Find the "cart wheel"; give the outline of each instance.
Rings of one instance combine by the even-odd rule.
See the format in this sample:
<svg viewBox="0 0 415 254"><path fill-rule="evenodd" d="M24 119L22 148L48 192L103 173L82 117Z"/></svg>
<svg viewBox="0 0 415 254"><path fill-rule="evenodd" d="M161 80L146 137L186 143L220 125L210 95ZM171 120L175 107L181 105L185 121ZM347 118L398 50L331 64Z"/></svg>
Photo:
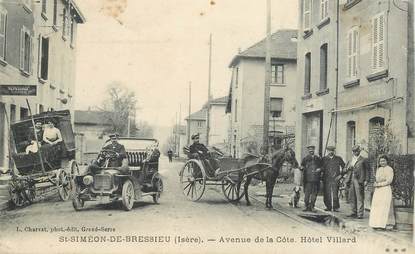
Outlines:
<svg viewBox="0 0 415 254"><path fill-rule="evenodd" d="M25 197L23 193L24 192L19 191L12 185L10 185L9 188L10 200L13 206L16 207L20 207L24 206L25 202Z"/></svg>
<svg viewBox="0 0 415 254"><path fill-rule="evenodd" d="M70 176L66 171L62 170L60 170L58 174L58 179L57 183L59 196L62 201L66 201L68 200L73 189L73 182Z"/></svg>
<svg viewBox="0 0 415 254"><path fill-rule="evenodd" d="M193 160L189 160L184 166L180 174L180 183L181 183L184 195L189 199L193 201L198 201L202 196L205 190L206 184L206 175L205 171L201 165Z"/></svg>
<svg viewBox="0 0 415 254"><path fill-rule="evenodd" d="M245 192L244 185L246 181L246 177L242 175L234 174L229 174L231 175L226 175L222 180L222 190L225 197L226 197L228 201L232 202L236 202L238 201L244 196Z"/></svg>
<svg viewBox="0 0 415 254"><path fill-rule="evenodd" d="M29 203L30 204L32 204L34 202L36 194L35 188L34 184L33 186L29 186L29 188L25 190L24 194L26 199Z"/></svg>
<svg viewBox="0 0 415 254"><path fill-rule="evenodd" d="M134 202L135 196L133 182L132 184L131 180L127 179L124 183L122 189L122 202L124 210L129 211L131 210L134 204Z"/></svg>
<svg viewBox="0 0 415 254"><path fill-rule="evenodd" d="M163 182L159 174L155 174L153 177L152 182L153 187L157 193L152 195L154 203L159 203L159 201L161 194L163 191Z"/></svg>
<svg viewBox="0 0 415 254"><path fill-rule="evenodd" d="M77 184L75 184L75 191L73 195L72 204L75 210L77 211L81 211L84 206L84 200L82 200L79 196L79 194L81 190L79 185Z"/></svg>

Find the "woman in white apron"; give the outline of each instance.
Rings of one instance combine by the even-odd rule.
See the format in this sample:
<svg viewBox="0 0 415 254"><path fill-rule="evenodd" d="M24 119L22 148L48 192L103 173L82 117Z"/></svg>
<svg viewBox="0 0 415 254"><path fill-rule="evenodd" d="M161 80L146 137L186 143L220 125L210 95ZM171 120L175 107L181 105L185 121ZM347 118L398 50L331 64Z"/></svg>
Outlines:
<svg viewBox="0 0 415 254"><path fill-rule="evenodd" d="M371 208L369 220L369 226L377 230L393 229L395 225L395 219L393 205L392 192L391 185L394 175L393 170L388 164L388 159L386 155L379 156L378 164L380 165L376 173L376 180L374 184L375 189L371 205Z"/></svg>

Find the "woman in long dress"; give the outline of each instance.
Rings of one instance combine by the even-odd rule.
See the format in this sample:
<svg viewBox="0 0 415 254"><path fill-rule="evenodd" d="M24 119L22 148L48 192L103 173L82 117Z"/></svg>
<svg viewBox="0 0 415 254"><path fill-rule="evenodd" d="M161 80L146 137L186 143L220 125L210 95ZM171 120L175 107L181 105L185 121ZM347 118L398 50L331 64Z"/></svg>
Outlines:
<svg viewBox="0 0 415 254"><path fill-rule="evenodd" d="M375 189L371 205L371 208L369 220L369 226L375 229L379 230L392 229L395 225L395 219L393 207L392 192L391 185L394 175L393 170L388 164L388 159L386 155L379 156L378 164L380 165L376 173L376 180L374 184Z"/></svg>

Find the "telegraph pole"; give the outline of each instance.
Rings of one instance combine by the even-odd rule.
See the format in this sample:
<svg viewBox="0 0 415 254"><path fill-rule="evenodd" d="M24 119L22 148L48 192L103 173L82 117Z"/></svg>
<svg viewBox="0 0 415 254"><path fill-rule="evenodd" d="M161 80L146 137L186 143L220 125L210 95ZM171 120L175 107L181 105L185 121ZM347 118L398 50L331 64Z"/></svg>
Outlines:
<svg viewBox="0 0 415 254"><path fill-rule="evenodd" d="M267 11L266 20L266 45L265 68L265 78L264 101L264 110L263 133L263 145L267 150L264 152L268 152L268 147L269 139L268 135L269 133L269 126L270 104L270 93L271 71L271 57L270 53L271 39L271 0L266 0L266 13Z"/></svg>
<svg viewBox="0 0 415 254"><path fill-rule="evenodd" d="M187 130L187 143L189 146L190 142L190 126L191 122L190 124L191 118L191 80L189 83L189 98L188 113Z"/></svg>
<svg viewBox="0 0 415 254"><path fill-rule="evenodd" d="M207 109L206 134L206 146L210 145L209 144L210 125L210 116L211 90L211 70L212 52L212 34L210 34L209 41L209 60L208 79L208 96Z"/></svg>
<svg viewBox="0 0 415 254"><path fill-rule="evenodd" d="M177 153L179 158L180 156L180 142L181 136L180 138L181 134L181 103L179 106L179 113L178 126L178 130L175 131L178 131L178 151Z"/></svg>

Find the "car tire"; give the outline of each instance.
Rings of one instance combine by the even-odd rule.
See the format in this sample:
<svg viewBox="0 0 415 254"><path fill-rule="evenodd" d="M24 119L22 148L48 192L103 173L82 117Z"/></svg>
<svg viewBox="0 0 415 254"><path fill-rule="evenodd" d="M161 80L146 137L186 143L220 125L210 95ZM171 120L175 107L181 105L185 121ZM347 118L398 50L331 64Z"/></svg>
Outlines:
<svg viewBox="0 0 415 254"><path fill-rule="evenodd" d="M133 208L135 198L134 187L132 182L128 179L123 183L122 192L122 202L124 210L129 211Z"/></svg>

